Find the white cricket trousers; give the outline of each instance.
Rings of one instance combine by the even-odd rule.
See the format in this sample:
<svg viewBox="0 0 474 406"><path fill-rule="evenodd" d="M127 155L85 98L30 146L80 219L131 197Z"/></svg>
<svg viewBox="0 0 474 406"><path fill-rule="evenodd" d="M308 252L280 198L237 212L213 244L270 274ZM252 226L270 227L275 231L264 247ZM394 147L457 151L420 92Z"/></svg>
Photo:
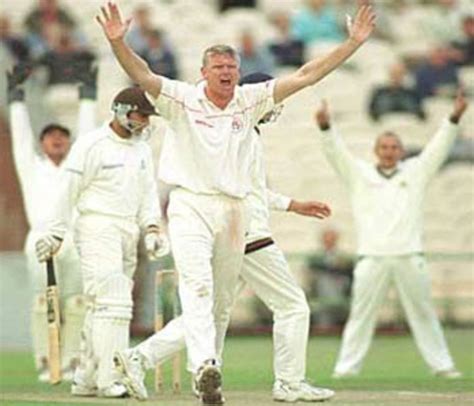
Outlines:
<svg viewBox="0 0 474 406"><path fill-rule="evenodd" d="M386 297L388 289L393 282L396 287L410 327L413 333L418 348L425 361L433 371L447 370L454 367L441 327L432 303L431 296L430 276L426 268L426 261L422 255L413 254L401 256L365 257L357 263L354 273L354 284L352 288L352 301L349 319L344 329L341 348L335 369L335 374L357 374L360 370L365 356L369 348L376 325L376 312Z"/></svg>
<svg viewBox="0 0 474 406"><path fill-rule="evenodd" d="M129 326L132 315L132 278L136 268L139 228L134 219L125 219L95 214L80 215L76 223L75 230L75 239L80 257L84 291L91 303L83 328L83 335L84 339L80 363L75 379L90 385L96 384L99 390L104 389L111 385L114 380L113 357L114 352L128 348L129 338Z"/></svg>
<svg viewBox="0 0 474 406"><path fill-rule="evenodd" d="M310 311L304 294L290 270L282 252L276 244L269 246L245 255L240 278L236 288L239 293L246 283L270 309L274 314L273 338L274 342L274 366L275 378L291 382L299 382L305 378L306 351L308 335ZM163 330L154 334L135 348L145 357L147 368L152 368L170 358L174 353L183 349L185 345L183 319L179 317L170 321ZM221 346L217 348L218 357L222 357L224 339Z"/></svg>
<svg viewBox="0 0 474 406"><path fill-rule="evenodd" d="M196 194L181 188L177 188L171 191L168 212L169 223L168 228L173 255L179 276L179 291L188 357L188 364L191 372L196 373L198 369L206 360L217 359L216 342L216 335L225 334L235 296L235 288L241 267L245 243L244 237L247 226L247 217L243 200L223 195L210 195Z"/></svg>

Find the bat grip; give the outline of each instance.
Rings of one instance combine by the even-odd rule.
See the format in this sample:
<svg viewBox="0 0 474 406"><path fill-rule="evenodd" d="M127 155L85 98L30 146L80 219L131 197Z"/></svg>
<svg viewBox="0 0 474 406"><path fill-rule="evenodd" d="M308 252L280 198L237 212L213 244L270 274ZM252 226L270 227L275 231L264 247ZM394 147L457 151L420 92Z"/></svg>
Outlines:
<svg viewBox="0 0 474 406"><path fill-rule="evenodd" d="M49 258L46 263L47 267L47 286L54 286L56 285L56 281L54 269L54 265L53 258Z"/></svg>

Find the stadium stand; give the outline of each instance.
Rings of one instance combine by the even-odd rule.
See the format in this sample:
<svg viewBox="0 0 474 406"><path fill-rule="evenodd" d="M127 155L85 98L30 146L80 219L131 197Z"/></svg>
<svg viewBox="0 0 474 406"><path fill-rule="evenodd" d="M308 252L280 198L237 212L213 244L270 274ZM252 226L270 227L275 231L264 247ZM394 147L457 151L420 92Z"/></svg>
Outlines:
<svg viewBox="0 0 474 406"><path fill-rule="evenodd" d="M366 113L367 99L373 84L385 79L387 67L403 54L425 52L430 46L421 35L417 23L423 15L424 6L404 1L402 6L388 8L388 15L397 34L396 43L390 44L377 40L372 42L346 66L331 75L318 85L288 100L277 124L272 124L263 130L268 175L271 186L277 191L300 198L311 198L326 201L334 208L331 221L344 236L341 249L351 252L355 249L354 232L350 207L344 188L319 151L317 129L313 122L313 111L323 97L329 100L337 125L351 150L360 158L372 159L373 139L384 129L391 129L400 134L407 146L422 147L431 138L442 117L450 111L451 101L439 98L426 99L427 121L421 122L404 114L395 114L385 117L378 123L372 123ZM437 253L440 259L432 263L433 289L435 297L441 301L440 312L449 315L450 320L474 322L474 315L463 305L452 307L452 301L468 299L472 293L474 278L473 260L474 244L474 166L467 164L456 164L442 169L430 186L425 204L425 237L427 253ZM293 12L301 1L280 1L261 0L256 9L232 9L220 16L215 2L210 0L169 0L153 1L141 1L153 10L152 20L156 27L166 32L180 62L182 80L198 81L202 50L215 42L224 42L236 45L242 28L253 27L258 40L264 42L275 33L268 21L268 15L276 9ZM81 12L74 15L98 57L99 73L99 116L105 119L108 115L109 101L119 88L127 84L127 80L115 61L101 32L94 19L102 0L81 1ZM277 213L272 222L275 238L289 257L296 272L301 261L297 258L315 248L315 221ZM51 89L47 98L52 108L65 124L72 124L75 110L70 93L77 90L70 85L62 85ZM34 2L30 0L16 0L14 8L6 10L0 4L0 14L8 14L15 32L21 31L21 22ZM472 104L463 124L463 131L473 137L474 108ZM472 90L474 73L472 66L460 69L461 80ZM11 207L5 203L3 192L0 198L0 221L9 218ZM61 4L73 12L77 6L76 0L62 0ZM124 13L131 15L134 2L122 1ZM158 153L160 141L153 141L153 147ZM319 51L312 49L310 55Z"/></svg>

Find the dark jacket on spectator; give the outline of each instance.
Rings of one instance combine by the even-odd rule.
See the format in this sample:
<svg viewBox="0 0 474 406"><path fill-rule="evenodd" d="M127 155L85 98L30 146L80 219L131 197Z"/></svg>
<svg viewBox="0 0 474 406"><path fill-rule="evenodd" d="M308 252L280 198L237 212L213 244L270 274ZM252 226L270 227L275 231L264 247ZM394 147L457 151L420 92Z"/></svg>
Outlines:
<svg viewBox="0 0 474 406"><path fill-rule="evenodd" d="M425 113L423 110L421 101L414 89L403 87L383 86L375 89L372 94L369 106L369 111L370 117L374 120L378 120L382 115L394 112L412 113L421 119L425 119Z"/></svg>

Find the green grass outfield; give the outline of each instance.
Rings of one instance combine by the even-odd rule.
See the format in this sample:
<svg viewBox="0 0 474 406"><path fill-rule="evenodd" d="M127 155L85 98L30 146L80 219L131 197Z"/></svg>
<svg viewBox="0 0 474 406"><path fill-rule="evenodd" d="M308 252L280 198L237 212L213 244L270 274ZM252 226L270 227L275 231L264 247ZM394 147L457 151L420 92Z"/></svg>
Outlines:
<svg viewBox="0 0 474 406"><path fill-rule="evenodd" d="M360 377L342 380L331 380L331 374L340 341L340 337L312 337L308 350L307 379L320 385L335 389L337 394L330 404L345 405L457 405L474 405L474 330L448 330L446 334L450 348L457 365L464 377L458 380L449 380L433 377L419 355L411 336L376 336ZM264 406L277 404L271 400L272 370L272 343L270 337L229 337L226 344L224 375L224 386L228 405ZM37 383L30 353L2 352L0 362L0 379L1 405L15 406L38 405L136 405L145 403L131 400L103 400L69 397L69 385L65 383L54 387ZM168 382L165 395L157 396L153 394L153 373L149 374L147 383L152 400L144 404L176 406L181 405L196 405L197 401L189 395L189 377L184 371L184 357L182 357L183 369L182 373L183 391L182 395L172 395ZM165 368L165 380L170 378L169 364Z"/></svg>

